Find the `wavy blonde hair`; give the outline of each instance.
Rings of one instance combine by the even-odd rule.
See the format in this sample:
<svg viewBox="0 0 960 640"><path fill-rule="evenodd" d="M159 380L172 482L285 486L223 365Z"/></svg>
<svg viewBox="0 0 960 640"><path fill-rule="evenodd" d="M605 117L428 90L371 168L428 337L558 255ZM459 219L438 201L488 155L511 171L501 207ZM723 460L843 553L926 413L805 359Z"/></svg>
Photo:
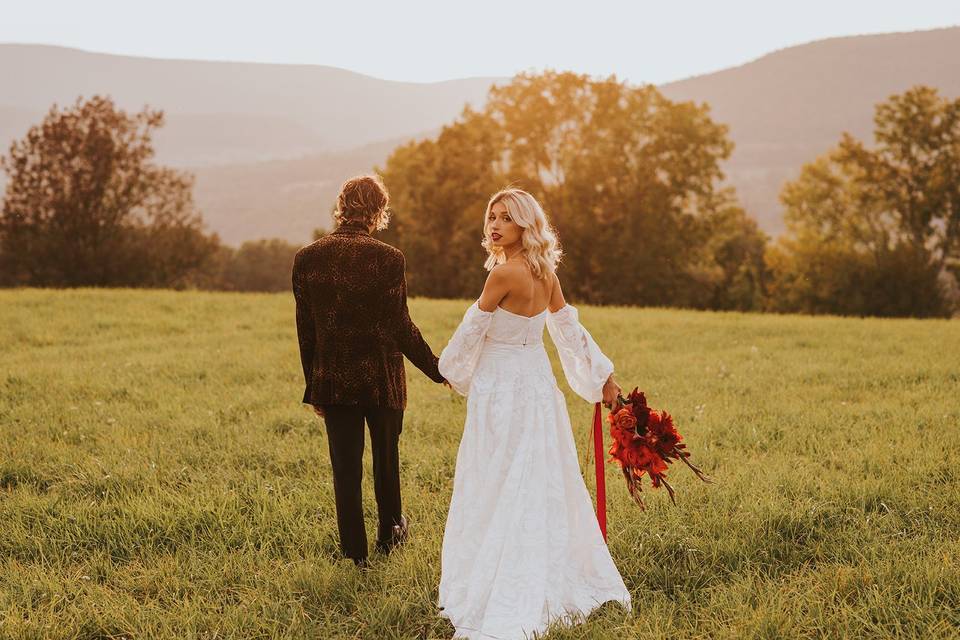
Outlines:
<svg viewBox="0 0 960 640"><path fill-rule="evenodd" d="M516 188L508 188L495 193L489 201L485 211L483 228L484 236L482 244L489 254L484 266L488 271L498 264L506 262L506 257L502 248L493 245L488 235L488 219L493 206L500 201L505 205L510 216L522 229L521 236L522 252L536 278L543 278L553 273L560 261L562 253L555 231L549 223L541 206L531 194Z"/></svg>

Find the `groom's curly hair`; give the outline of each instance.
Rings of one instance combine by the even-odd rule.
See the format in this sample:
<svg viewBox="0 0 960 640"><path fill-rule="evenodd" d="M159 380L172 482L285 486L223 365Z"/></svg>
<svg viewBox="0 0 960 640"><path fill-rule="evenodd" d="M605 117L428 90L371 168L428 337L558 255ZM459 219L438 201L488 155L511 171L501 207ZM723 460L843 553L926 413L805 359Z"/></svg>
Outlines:
<svg viewBox="0 0 960 640"><path fill-rule="evenodd" d="M364 175L351 178L344 182L341 187L333 217L338 226L349 220L362 221L368 225L372 224L376 230L385 229L389 223L390 213L388 209L389 201L389 195L380 177L376 175Z"/></svg>

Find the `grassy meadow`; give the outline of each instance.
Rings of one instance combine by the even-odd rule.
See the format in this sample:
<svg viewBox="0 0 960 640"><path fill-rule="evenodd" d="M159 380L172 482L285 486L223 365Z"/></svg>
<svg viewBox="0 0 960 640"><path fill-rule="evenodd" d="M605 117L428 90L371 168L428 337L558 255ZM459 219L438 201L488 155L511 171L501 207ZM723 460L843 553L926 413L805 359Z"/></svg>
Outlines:
<svg viewBox="0 0 960 640"><path fill-rule="evenodd" d="M436 614L440 546L465 408L464 399L431 382L408 363L409 400L401 442L404 511L412 517L411 542L389 558L375 555L366 575L338 556L332 482L323 423L300 403L302 384L290 295L130 290L26 290L0 292L0 638L451 638L453 628ZM707 486L681 465L670 468L679 503L673 507L663 491L646 490L647 512L633 506L617 470L607 465L609 545L635 603L631 615L608 603L578 627L555 626L547 638L960 638L960 321L820 318L653 309L583 307L580 317L617 366L619 382L644 388L652 406L671 410L697 461L717 482ZM470 302L415 300L410 311L437 354ZM569 407L587 483L593 494L593 472L586 459L591 407L569 392L548 337L546 341ZM364 479L368 536L377 529L368 435Z"/></svg>

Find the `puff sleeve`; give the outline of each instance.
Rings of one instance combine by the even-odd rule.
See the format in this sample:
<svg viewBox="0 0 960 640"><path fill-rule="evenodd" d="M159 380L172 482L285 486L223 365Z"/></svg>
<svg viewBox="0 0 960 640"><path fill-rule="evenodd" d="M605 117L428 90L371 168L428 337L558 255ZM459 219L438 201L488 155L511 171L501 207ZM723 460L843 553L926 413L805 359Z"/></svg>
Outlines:
<svg viewBox="0 0 960 640"><path fill-rule="evenodd" d="M482 349L484 338L489 327L494 313L481 310L475 301L466 311L460 324L439 356L438 368L441 374L457 392L465 396L469 393L470 383Z"/></svg>
<svg viewBox="0 0 960 640"><path fill-rule="evenodd" d="M580 322L577 309L568 304L555 312L548 313L546 324L550 335L557 348L564 374L572 390L590 403L601 402L603 385L614 370L614 364L601 350L590 334Z"/></svg>

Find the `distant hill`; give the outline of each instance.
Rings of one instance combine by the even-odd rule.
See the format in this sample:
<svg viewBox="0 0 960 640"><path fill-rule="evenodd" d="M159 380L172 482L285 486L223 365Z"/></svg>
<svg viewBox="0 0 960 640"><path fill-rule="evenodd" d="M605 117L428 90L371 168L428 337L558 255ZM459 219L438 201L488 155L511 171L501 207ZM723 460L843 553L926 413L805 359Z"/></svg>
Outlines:
<svg viewBox="0 0 960 640"><path fill-rule="evenodd" d="M874 105L919 83L936 87L944 97L960 97L960 26L934 30L833 38L779 50L741 66L662 85L658 88L670 99L710 103L714 119L729 125L736 149L725 170L745 206L765 230L775 234L782 230L782 210L776 198L784 181L797 177L801 166L834 146L844 130L872 144Z"/></svg>
<svg viewBox="0 0 960 640"><path fill-rule="evenodd" d="M481 104L494 78L475 78L433 83L413 83L382 80L341 69L316 65L289 65L154 59L86 52L74 49L37 45L0 44L0 106L33 113L31 122L42 116L53 102L71 105L79 95L109 94L124 108L139 110L145 104L163 109L170 117L170 125L157 137L166 161L188 164L223 163L344 150L383 140L418 134L455 118L467 103ZM0 121L0 143L5 149L10 138L23 134L19 115L11 125Z"/></svg>
<svg viewBox="0 0 960 640"><path fill-rule="evenodd" d="M227 244L238 245L244 241L264 237L280 237L296 243L304 244L310 241L313 230L319 227L330 229L332 225L332 207L343 180L353 175L370 171L376 165L382 165L389 152L405 140L392 140L362 147L350 151L315 155L296 159L218 167L201 167L194 170L196 176L195 199L210 229L217 231Z"/></svg>
<svg viewBox="0 0 960 640"><path fill-rule="evenodd" d="M504 79L481 78L429 84L389 82L330 67L160 60L98 54L47 46L0 45L0 144L4 151L10 139L23 135L29 125L40 120L53 101L71 104L78 94L109 93L123 106L135 109L145 104L164 108L169 122L157 136L158 159L196 172L196 198L210 227L230 243L272 235L306 243L313 228L330 225L329 211L338 186L346 177L384 163L391 149L403 141L435 131L458 115L465 103L481 105L489 85ZM782 210L776 198L784 181L795 177L802 165L834 146L843 130L872 142L874 104L917 84L929 84L951 99L960 96L960 27L927 31L833 38L779 50L737 67L659 86L670 99L709 103L714 120L729 124L736 151L724 168L746 208L769 234L782 231Z"/></svg>

